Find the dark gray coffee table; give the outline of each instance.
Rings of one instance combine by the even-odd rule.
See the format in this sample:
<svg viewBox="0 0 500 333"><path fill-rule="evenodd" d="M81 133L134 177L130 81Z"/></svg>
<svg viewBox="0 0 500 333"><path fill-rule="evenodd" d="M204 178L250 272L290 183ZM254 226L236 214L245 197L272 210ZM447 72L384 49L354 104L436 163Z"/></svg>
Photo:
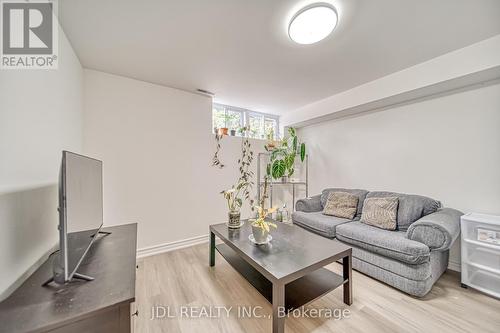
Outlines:
<svg viewBox="0 0 500 333"><path fill-rule="evenodd" d="M272 229L273 240L267 245L255 245L247 238L251 233L251 227L248 221L239 229L229 229L225 223L210 226L210 241L209 262L210 266L215 266L215 249L272 304L273 312L273 333L283 333L285 316L280 314L303 306L328 293L339 286L343 286L343 302L352 305L352 249L347 246L322 237L307 231L297 226L277 223L277 229ZM340 259L343 261L343 277L323 267ZM224 243L215 245L215 236L219 237Z"/></svg>

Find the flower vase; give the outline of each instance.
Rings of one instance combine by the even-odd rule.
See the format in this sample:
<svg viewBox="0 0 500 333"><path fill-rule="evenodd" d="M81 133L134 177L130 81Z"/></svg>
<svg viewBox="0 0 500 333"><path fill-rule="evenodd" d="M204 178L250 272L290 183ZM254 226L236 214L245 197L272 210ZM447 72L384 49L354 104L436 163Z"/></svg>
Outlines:
<svg viewBox="0 0 500 333"><path fill-rule="evenodd" d="M235 210L236 211L229 211L228 216L228 227L231 228L238 228L241 226L240 217L240 212Z"/></svg>

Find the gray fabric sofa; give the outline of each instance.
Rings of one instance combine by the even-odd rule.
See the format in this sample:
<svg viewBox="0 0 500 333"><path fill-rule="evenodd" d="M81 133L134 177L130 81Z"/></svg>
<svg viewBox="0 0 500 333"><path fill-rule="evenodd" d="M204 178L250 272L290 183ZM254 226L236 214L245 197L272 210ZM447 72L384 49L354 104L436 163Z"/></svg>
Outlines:
<svg viewBox="0 0 500 333"><path fill-rule="evenodd" d="M296 201L296 210L292 215L293 223L305 229L336 241L344 243L353 248L353 268L357 270L414 296L421 297L427 294L431 289L433 285L446 269L448 264L449 249L460 233L460 221L461 211L449 208L442 208L439 201L423 196L390 192L371 192L359 189L331 188L323 190L322 194ZM378 228L360 222L361 215L365 198L386 196L397 196L399 200L397 219L398 228L395 232ZM353 220L335 217L322 214L322 210L331 191L339 191L351 193L359 198L356 215Z"/></svg>

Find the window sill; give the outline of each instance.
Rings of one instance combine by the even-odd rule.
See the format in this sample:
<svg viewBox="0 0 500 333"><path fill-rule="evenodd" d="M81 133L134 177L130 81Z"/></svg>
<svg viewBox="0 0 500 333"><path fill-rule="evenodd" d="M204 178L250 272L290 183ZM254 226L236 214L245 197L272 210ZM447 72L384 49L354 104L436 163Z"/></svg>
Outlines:
<svg viewBox="0 0 500 333"><path fill-rule="evenodd" d="M235 135L233 136L228 134L223 136L223 141L225 137L226 138L239 138L237 139L245 138L239 135ZM269 141L267 139L255 138L249 137L250 140L252 140L265 142ZM212 133L212 135L215 135L215 133Z"/></svg>

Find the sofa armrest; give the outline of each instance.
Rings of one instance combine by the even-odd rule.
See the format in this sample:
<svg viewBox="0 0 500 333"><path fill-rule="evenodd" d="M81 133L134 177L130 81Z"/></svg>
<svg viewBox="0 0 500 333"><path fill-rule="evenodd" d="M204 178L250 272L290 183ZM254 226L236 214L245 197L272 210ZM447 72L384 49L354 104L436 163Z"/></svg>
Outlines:
<svg viewBox="0 0 500 333"><path fill-rule="evenodd" d="M449 249L460 234L460 217L464 214L461 212L451 208L443 208L433 213L423 217L411 224L407 231L407 238L423 243L429 247L433 251L444 251Z"/></svg>
<svg viewBox="0 0 500 333"><path fill-rule="evenodd" d="M309 212L316 212L321 211L324 209L323 208L320 201L321 195L317 195L315 196L298 200L296 203L295 207L296 211Z"/></svg>

